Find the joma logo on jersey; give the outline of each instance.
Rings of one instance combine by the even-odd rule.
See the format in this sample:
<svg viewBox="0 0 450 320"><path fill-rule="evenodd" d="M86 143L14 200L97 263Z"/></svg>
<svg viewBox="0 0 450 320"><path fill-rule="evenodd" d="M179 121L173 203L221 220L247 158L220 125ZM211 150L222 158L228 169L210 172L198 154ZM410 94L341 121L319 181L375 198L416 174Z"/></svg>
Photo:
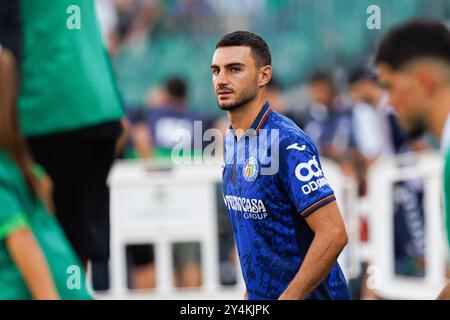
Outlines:
<svg viewBox="0 0 450 320"><path fill-rule="evenodd" d="M295 174L298 179L303 182L309 182L301 187L302 192L306 195L324 186L328 185L328 181L323 177L323 173L319 166L315 156L307 162L298 164L295 169ZM318 178L312 181L310 181L314 178Z"/></svg>
<svg viewBox="0 0 450 320"><path fill-rule="evenodd" d="M245 213L243 214L244 219L263 219L267 217L267 212L264 204L262 200L252 198L252 199L236 196L228 195L224 197L225 203L228 209L232 209L232 210Z"/></svg>

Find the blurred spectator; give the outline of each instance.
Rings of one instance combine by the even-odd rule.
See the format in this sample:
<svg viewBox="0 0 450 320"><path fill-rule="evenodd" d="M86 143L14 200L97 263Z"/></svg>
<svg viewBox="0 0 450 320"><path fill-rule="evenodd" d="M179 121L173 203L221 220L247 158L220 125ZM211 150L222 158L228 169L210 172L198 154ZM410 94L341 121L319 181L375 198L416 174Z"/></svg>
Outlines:
<svg viewBox="0 0 450 320"><path fill-rule="evenodd" d="M349 79L349 92L354 104L353 113L353 126L356 133L357 131L356 140L359 148L368 161L368 166L381 155L389 155L411 151L418 151L430 148L424 137L408 137L399 124L393 108L388 103L388 95L380 85L373 71L367 67L359 67L351 72Z"/></svg>
<svg viewBox="0 0 450 320"><path fill-rule="evenodd" d="M202 140L204 131L210 127L209 121L203 116L197 113L190 111L187 101L188 95L188 86L185 80L179 77L172 77L165 82L164 93L154 91L153 99L159 103L158 105L152 105L141 111L130 111L130 116L134 125L132 132L132 139L137 152L140 157L171 157L175 149L181 151L175 156L189 157L193 155L201 155L203 144Z"/></svg>
<svg viewBox="0 0 450 320"><path fill-rule="evenodd" d="M385 155L392 155L410 151L418 151L427 147L426 142L422 139L410 139L401 128L392 107L388 105L388 99L387 95L380 85L373 71L367 67L357 67L350 73L349 82L349 91L354 103L354 126L357 133L357 141L367 161L366 169L379 157ZM425 241L424 208L423 198L424 198L422 181L403 181L397 183L393 186L394 202L394 237L395 273L400 275L418 277L424 277ZM363 285L362 298L377 297L366 287L364 281Z"/></svg>
<svg viewBox="0 0 450 320"><path fill-rule="evenodd" d="M102 31L110 54L114 55L119 47L131 43L136 46L139 43L143 45L153 30L162 12L161 0L96 0L97 13Z"/></svg>
<svg viewBox="0 0 450 320"><path fill-rule="evenodd" d="M54 198L56 215L83 265L86 269L88 260L93 262L94 270L96 264L107 263L109 256L109 191L106 184L106 178L117 151L118 140L123 131L122 121L123 107L112 75L110 63L104 53L103 42L99 35L93 2L86 0L76 2L81 12L80 29L71 29L69 25L58 28L54 27L67 19L67 3L57 0L37 0L35 1L20 1L20 16L16 17L15 24L1 24L3 28L9 29L8 36L18 34L20 38L15 43L20 43L22 53L21 68L21 85L19 105L20 124L23 132L27 138L34 160L40 164L50 176L54 184ZM22 31L16 32L19 27Z"/></svg>
<svg viewBox="0 0 450 320"><path fill-rule="evenodd" d="M349 92L350 96L354 102L353 113L353 120L354 130L357 132L356 139L359 149L367 159L374 159L381 155L383 148L388 149L392 149L391 142L392 142L386 129L388 129L387 118L384 116L386 112L385 99L384 92L376 82L374 74L364 68L358 68L352 72L349 78Z"/></svg>
<svg viewBox="0 0 450 320"><path fill-rule="evenodd" d="M20 131L17 115L18 76L14 59L10 52L0 47L0 270L0 300L45 299L90 299L81 270L81 265L60 226L45 205L49 201L47 192L48 184L40 178L41 174L35 168L30 153ZM80 288L69 288L68 274L75 272L78 267Z"/></svg>
<svg viewBox="0 0 450 320"><path fill-rule="evenodd" d="M349 82L349 93L355 105L354 110L354 125L355 129L358 133L356 140L359 148L368 159L375 159L382 155L389 155L402 152L423 150L430 147L424 137L408 137L405 132L401 129L393 108L388 103L388 95L380 85L373 71L367 67L358 67L350 73Z"/></svg>
<svg viewBox="0 0 450 320"><path fill-rule="evenodd" d="M199 34L203 34L207 31L210 31L213 26L216 19L215 12L209 2L205 0L177 0L168 13L168 20L171 22L169 27L172 31L185 32L194 35Z"/></svg>
<svg viewBox="0 0 450 320"><path fill-rule="evenodd" d="M208 1L218 14L218 21L221 25L221 27L224 32L228 32L238 30L246 30L251 29L251 18L257 17L262 15L266 5L265 1L257 0L208 0ZM239 7L239 11L235 9Z"/></svg>
<svg viewBox="0 0 450 320"><path fill-rule="evenodd" d="M172 77L166 80L163 88L152 88L147 96L148 106L142 110L129 110L128 115L132 124L131 135L132 143L136 150L137 156L143 158L171 158L175 147L181 148L182 152L176 156L189 157L202 154L203 143L202 139L204 131L209 128L209 121L199 114L189 111L188 98L188 86L185 80L179 77ZM200 247L198 243L178 243L173 245L173 250L176 273L174 279L176 287L197 287L201 285L202 277L200 265ZM149 246L130 246L127 253L132 257L131 266L140 272L150 274L153 278L154 262ZM141 280L135 280L135 287L146 287ZM131 279L141 278L134 272ZM196 139L200 139L200 143L193 141ZM141 261L138 266L135 261ZM199 130L196 129L196 120Z"/></svg>
<svg viewBox="0 0 450 320"><path fill-rule="evenodd" d="M359 154L356 147L355 134L352 125L352 109L340 99L332 78L329 74L321 72L316 72L311 77L309 83L309 88L311 100L311 105L305 111L300 119L299 124L317 145L321 154L334 160L341 165L342 169L349 175L355 175L354 168L359 158Z"/></svg>

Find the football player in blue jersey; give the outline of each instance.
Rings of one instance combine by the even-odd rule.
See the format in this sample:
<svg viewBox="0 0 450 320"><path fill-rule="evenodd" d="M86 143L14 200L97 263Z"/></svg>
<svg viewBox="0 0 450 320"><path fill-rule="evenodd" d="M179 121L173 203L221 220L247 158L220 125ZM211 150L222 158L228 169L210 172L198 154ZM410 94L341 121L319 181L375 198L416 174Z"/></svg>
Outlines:
<svg viewBox="0 0 450 320"><path fill-rule="evenodd" d="M219 108L227 111L231 125L225 140L225 162L223 170L223 195L232 223L246 289L245 298L252 299L350 299L347 283L337 259L348 241L344 223L337 205L334 193L323 173L317 148L308 136L289 119L271 109L266 97L266 87L272 77L271 56L267 43L260 37L250 32L238 31L224 36L217 44L212 60L212 80Z"/></svg>

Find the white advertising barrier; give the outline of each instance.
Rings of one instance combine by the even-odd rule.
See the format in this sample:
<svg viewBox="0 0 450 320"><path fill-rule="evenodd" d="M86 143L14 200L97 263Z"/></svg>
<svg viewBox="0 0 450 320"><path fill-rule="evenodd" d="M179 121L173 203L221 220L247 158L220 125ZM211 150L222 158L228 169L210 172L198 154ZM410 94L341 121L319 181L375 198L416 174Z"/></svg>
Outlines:
<svg viewBox="0 0 450 320"><path fill-rule="evenodd" d="M374 290L384 299L434 299L445 284L446 252L441 198L442 190L442 155L434 152L418 153L399 156L382 158L374 164L369 173L368 181L369 191L369 217L371 262L374 268ZM406 277L395 274L394 262L394 202L392 187L395 182L419 179L423 181L424 191L425 241L425 276L421 278Z"/></svg>
<svg viewBox="0 0 450 320"><path fill-rule="evenodd" d="M188 299L242 299L245 290L239 265L238 267L238 285L228 288L220 286L216 198L215 188L216 183L221 181L221 165L181 165L169 167L146 161L119 161L114 165L109 178L111 204L110 208L111 238L110 289L107 294L97 295L101 298ZM126 264L125 245L135 243L153 243L155 248L156 288L145 293L133 293L127 289L126 278ZM173 267L171 249L171 243L195 241L200 243L203 280L201 289L192 290L175 288L172 281ZM351 240L348 247L353 249L353 242L357 240L357 220L353 209L356 196L355 184L341 175L339 168L330 161L323 159L322 163L324 171L330 183L335 189L339 205L344 214ZM340 260L346 275L350 276L358 272L359 262L354 250L346 249Z"/></svg>
<svg viewBox="0 0 450 320"><path fill-rule="evenodd" d="M220 180L220 166L177 166L165 168L149 162L118 162L114 167L110 175L111 203L111 292L123 296L127 290L126 281L126 274L125 245L137 243L153 243L155 250L155 262L157 287L149 293L149 298L176 298L173 283L173 266L171 246L174 242L185 242L194 241L200 243L203 280L203 292L213 292L219 289L219 265L215 192L215 182ZM239 288L239 295L234 298L242 298L243 289Z"/></svg>

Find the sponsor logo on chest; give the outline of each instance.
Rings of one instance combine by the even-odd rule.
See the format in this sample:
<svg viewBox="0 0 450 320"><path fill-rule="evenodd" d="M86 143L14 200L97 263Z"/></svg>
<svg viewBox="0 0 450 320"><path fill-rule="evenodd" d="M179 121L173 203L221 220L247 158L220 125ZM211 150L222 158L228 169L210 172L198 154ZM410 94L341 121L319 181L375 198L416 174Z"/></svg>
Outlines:
<svg viewBox="0 0 450 320"><path fill-rule="evenodd" d="M261 219L265 219L268 215L266 208L263 201L261 199L249 198L234 196L230 195L226 195L224 198L225 203L228 209L228 210L232 210L236 212L243 212L243 219L254 219L258 220Z"/></svg>

